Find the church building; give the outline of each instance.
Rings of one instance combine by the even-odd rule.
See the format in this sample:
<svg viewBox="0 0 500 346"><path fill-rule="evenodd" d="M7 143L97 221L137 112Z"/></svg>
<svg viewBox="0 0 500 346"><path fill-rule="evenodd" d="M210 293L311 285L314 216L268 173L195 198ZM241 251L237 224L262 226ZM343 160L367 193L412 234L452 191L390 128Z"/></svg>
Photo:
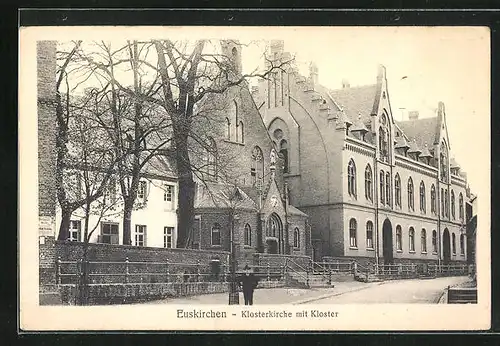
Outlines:
<svg viewBox="0 0 500 346"><path fill-rule="evenodd" d="M246 263L250 263L253 254L258 252L271 254L300 255L310 255L311 247L310 232L306 214L293 206L288 199L286 184L283 179L284 159L278 152L277 147L270 136L251 95L248 84L244 83L230 88L222 95L210 95L200 107L200 111L210 112L210 117L200 117L196 124L203 128L195 133L204 133L206 144L199 149L206 153L199 158L197 164L200 168L196 185L195 212L195 226L190 242L194 248L230 250L231 238L234 242L237 257ZM241 78L242 68L241 61L242 47L236 40L221 41L222 51L229 59L232 65L232 77Z"/></svg>
<svg viewBox="0 0 500 346"><path fill-rule="evenodd" d="M292 62L288 68L275 74L252 89L252 95L277 150L284 159L283 178L288 188L288 200L310 217L314 260L333 258L352 258L364 263L430 262L435 263L466 262L467 244L464 212L467 186L466 176L452 155L446 122L445 105L440 102L432 118L420 118L416 112L410 113L410 120L400 122L393 119L385 67L380 66L373 84L353 87L345 80L341 89L332 90L318 84L318 69L314 64L310 64L309 77L302 76ZM273 61L288 61L292 55L284 50L283 41L272 41L270 51Z"/></svg>

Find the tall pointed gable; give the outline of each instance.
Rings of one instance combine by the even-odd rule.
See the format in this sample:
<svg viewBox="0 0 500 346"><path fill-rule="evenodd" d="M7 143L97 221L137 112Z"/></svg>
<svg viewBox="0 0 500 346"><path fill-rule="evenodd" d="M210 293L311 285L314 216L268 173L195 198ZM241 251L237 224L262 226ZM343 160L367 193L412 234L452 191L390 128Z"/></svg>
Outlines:
<svg viewBox="0 0 500 346"><path fill-rule="evenodd" d="M437 125L436 134L438 138L436 144L440 143L444 138L449 150L451 148L450 145L446 120L445 106L443 102L441 100L438 104L437 117Z"/></svg>
<svg viewBox="0 0 500 346"><path fill-rule="evenodd" d="M267 191L263 200L261 213L268 215L274 212L280 215L284 215L285 211L284 203L279 189L277 184L274 179L270 179Z"/></svg>

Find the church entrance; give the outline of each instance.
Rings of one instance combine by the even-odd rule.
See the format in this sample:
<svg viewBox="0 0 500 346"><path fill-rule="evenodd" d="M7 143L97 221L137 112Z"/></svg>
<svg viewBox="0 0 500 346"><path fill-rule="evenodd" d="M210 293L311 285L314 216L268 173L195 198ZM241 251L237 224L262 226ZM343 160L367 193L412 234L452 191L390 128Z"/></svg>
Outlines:
<svg viewBox="0 0 500 346"><path fill-rule="evenodd" d="M278 215L274 212L269 218L266 223L267 227L266 228L266 253L279 254L286 253L284 248L285 244L283 236L284 235L282 222Z"/></svg>
<svg viewBox="0 0 500 346"><path fill-rule="evenodd" d="M386 219L383 224L383 252L384 264L393 264L393 244L392 227L391 222L387 219Z"/></svg>
<svg viewBox="0 0 500 346"><path fill-rule="evenodd" d="M448 230L446 227L443 233L443 264L449 264L451 257L450 239L450 235Z"/></svg>

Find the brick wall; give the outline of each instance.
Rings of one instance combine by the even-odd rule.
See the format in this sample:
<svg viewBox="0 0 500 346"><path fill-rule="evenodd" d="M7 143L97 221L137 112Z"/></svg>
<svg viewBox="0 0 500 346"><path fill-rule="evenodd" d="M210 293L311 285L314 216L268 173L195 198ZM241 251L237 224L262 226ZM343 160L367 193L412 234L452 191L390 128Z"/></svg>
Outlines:
<svg viewBox="0 0 500 346"><path fill-rule="evenodd" d="M55 166L56 162L55 145L55 130L56 126L55 112L56 80L56 41L39 41L37 45L38 109L38 155L39 199L39 216L55 216L56 195L55 192Z"/></svg>
<svg viewBox="0 0 500 346"><path fill-rule="evenodd" d="M210 261L217 258L222 265L227 265L228 261L229 253L224 251L213 251L185 249L175 249L153 248L120 245L100 244L93 244L89 244L88 257L88 261L124 262L127 257L132 262L168 262L172 264L169 267L172 274L179 272L183 272L185 267L175 265L175 263L188 264L197 264L206 265L205 271L210 271ZM40 278L40 285L48 285L55 284L56 259L60 256L62 261L77 261L81 259L83 254L83 243L60 241L48 241L40 247L40 273L43 273ZM113 266L101 267L98 271L108 273L125 273L124 264L117 264ZM63 269L67 272L75 272L77 269L67 265ZM145 271L155 271L153 263L144 268Z"/></svg>

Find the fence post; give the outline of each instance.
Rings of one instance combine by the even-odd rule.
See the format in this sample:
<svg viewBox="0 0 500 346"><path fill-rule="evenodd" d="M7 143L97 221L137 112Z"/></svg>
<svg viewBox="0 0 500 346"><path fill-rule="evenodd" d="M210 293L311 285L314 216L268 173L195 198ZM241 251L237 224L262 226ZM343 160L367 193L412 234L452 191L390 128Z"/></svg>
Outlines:
<svg viewBox="0 0 500 346"><path fill-rule="evenodd" d="M338 259L336 262L337 266L337 272L340 272L340 267Z"/></svg>
<svg viewBox="0 0 500 346"><path fill-rule="evenodd" d="M125 283L129 283L129 259L130 258L126 257L125 262L126 267L125 270Z"/></svg>
<svg viewBox="0 0 500 346"><path fill-rule="evenodd" d="M328 284L331 285L332 281L332 275L331 268L329 268L329 275Z"/></svg>
<svg viewBox="0 0 500 346"><path fill-rule="evenodd" d="M200 260L197 260L197 282L201 282L201 278L200 269L201 264Z"/></svg>
<svg viewBox="0 0 500 346"><path fill-rule="evenodd" d="M267 266L267 281L270 281L270 264L268 259Z"/></svg>
<svg viewBox="0 0 500 346"><path fill-rule="evenodd" d="M165 280L167 284L169 281L169 261L167 257L166 262L166 276Z"/></svg>
<svg viewBox="0 0 500 346"><path fill-rule="evenodd" d="M61 258L59 255L56 261L56 284L60 284L61 276Z"/></svg>

